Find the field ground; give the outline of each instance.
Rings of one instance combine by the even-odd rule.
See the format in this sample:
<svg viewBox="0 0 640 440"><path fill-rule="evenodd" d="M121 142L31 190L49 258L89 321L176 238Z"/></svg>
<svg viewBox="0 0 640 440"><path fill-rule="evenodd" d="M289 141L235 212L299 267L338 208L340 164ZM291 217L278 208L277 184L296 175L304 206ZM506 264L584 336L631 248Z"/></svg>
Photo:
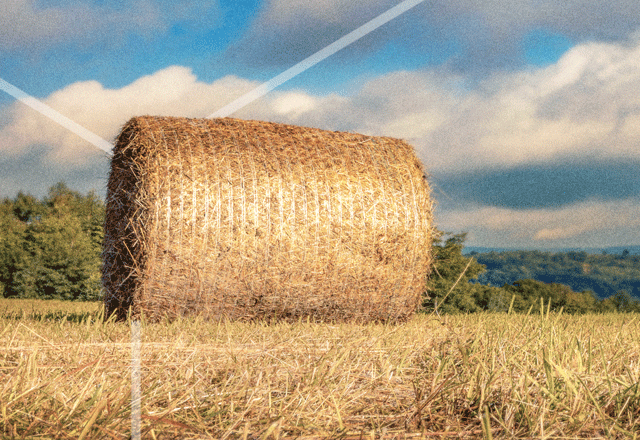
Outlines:
<svg viewBox="0 0 640 440"><path fill-rule="evenodd" d="M374 439L387 438L640 438L640 316L631 314L571 316L539 312L533 315L482 314L442 317L420 314L404 325L362 325L306 323L280 324L218 322L209 323L191 319L162 324L142 324L141 366L142 382L142 435L144 439L177 438L221 439L314 438ZM125 439L131 435L131 328L127 323L102 322L100 304L0 299L0 414L3 438L102 438Z"/></svg>

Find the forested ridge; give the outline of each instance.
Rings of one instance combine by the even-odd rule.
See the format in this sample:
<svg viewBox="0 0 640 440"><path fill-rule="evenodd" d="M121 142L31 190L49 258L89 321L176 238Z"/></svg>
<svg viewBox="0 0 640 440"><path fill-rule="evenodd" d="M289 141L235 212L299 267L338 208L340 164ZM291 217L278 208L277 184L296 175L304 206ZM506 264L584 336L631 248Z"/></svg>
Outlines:
<svg viewBox="0 0 640 440"><path fill-rule="evenodd" d="M465 234L445 234L438 231L434 246L435 262L433 272L429 279L422 306L423 310L447 313L466 313L486 310L524 312L543 306L550 310L562 310L568 313L640 311L640 256L623 252L618 255L597 255L580 252L549 253L536 251L518 251L463 254ZM0 201L0 297L76 300L100 300L102 295L100 269L105 209L104 202L92 192L84 195L70 189L62 182L51 188L42 200L21 192L12 199L6 198Z"/></svg>
<svg viewBox="0 0 640 440"><path fill-rule="evenodd" d="M617 255L609 254L591 254L576 251L557 253L534 251L510 251L476 254L471 254L478 262L486 267L486 271L478 276L477 283L501 286L523 279L533 279L547 283L555 283L567 285L575 291L591 290L601 299L615 294L620 291L625 291L633 296L640 297L640 255L634 255L624 251Z"/></svg>
<svg viewBox="0 0 640 440"><path fill-rule="evenodd" d="M544 307L549 310L571 313L606 312L640 312L640 300L637 294L637 288L640 275L640 257L624 252L620 255L594 255L583 252L549 253L533 251L492 252L485 254L463 254L465 234L442 234L434 243L435 258L434 272L429 281L429 288L423 305L428 310L440 310L448 313L475 312L484 310L526 312ZM606 289L610 294L599 297L594 289Z"/></svg>

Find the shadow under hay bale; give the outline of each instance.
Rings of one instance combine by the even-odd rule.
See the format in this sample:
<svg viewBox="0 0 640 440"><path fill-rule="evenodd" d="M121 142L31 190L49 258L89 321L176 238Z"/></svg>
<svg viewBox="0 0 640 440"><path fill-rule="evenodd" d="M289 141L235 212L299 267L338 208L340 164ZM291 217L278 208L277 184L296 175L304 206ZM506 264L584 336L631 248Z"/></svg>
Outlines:
<svg viewBox="0 0 640 440"><path fill-rule="evenodd" d="M405 321L418 307L432 263L432 201L424 172L411 146L397 139L328 131L281 124L224 118L212 120L145 116L131 119L124 127L115 145L108 185L102 276L107 316L115 313L123 319L129 310L153 320L196 314L215 319L297 319L301 317L325 321Z"/></svg>

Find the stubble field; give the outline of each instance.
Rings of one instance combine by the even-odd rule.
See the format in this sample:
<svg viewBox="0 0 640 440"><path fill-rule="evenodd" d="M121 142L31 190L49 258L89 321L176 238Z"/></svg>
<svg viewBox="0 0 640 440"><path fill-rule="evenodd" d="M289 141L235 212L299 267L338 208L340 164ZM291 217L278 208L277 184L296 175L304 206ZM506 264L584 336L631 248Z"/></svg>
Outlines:
<svg viewBox="0 0 640 440"><path fill-rule="evenodd" d="M403 325L356 325L348 324L203 322L193 318L161 324L141 323L141 438L255 439L298 438L388 439L393 438L640 438L640 320L633 314L571 316L538 311L529 315L491 314L444 316L421 314ZM3 438L101 438L125 439L131 436L131 387L132 359L131 326L127 323L103 322L100 304L2 299L0 303L0 415Z"/></svg>

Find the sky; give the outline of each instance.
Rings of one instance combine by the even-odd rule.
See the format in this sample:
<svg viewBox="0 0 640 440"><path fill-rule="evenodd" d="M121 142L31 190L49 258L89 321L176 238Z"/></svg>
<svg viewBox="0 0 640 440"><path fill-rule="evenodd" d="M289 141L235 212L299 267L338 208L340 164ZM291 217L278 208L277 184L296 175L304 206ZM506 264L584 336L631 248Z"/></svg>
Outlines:
<svg viewBox="0 0 640 440"><path fill-rule="evenodd" d="M401 138L412 144L428 172L434 196L436 228L449 233L467 233L466 245L525 249L584 248L640 245L640 2L632 0L425 0L234 113L234 117ZM206 117L400 3L396 0L254 0L250 1L80 0L0 0L0 78L111 143L129 118L143 114ZM82 193L92 190L104 198L109 170L109 154L0 89L0 197L14 198L19 190L42 198L59 181Z"/></svg>

